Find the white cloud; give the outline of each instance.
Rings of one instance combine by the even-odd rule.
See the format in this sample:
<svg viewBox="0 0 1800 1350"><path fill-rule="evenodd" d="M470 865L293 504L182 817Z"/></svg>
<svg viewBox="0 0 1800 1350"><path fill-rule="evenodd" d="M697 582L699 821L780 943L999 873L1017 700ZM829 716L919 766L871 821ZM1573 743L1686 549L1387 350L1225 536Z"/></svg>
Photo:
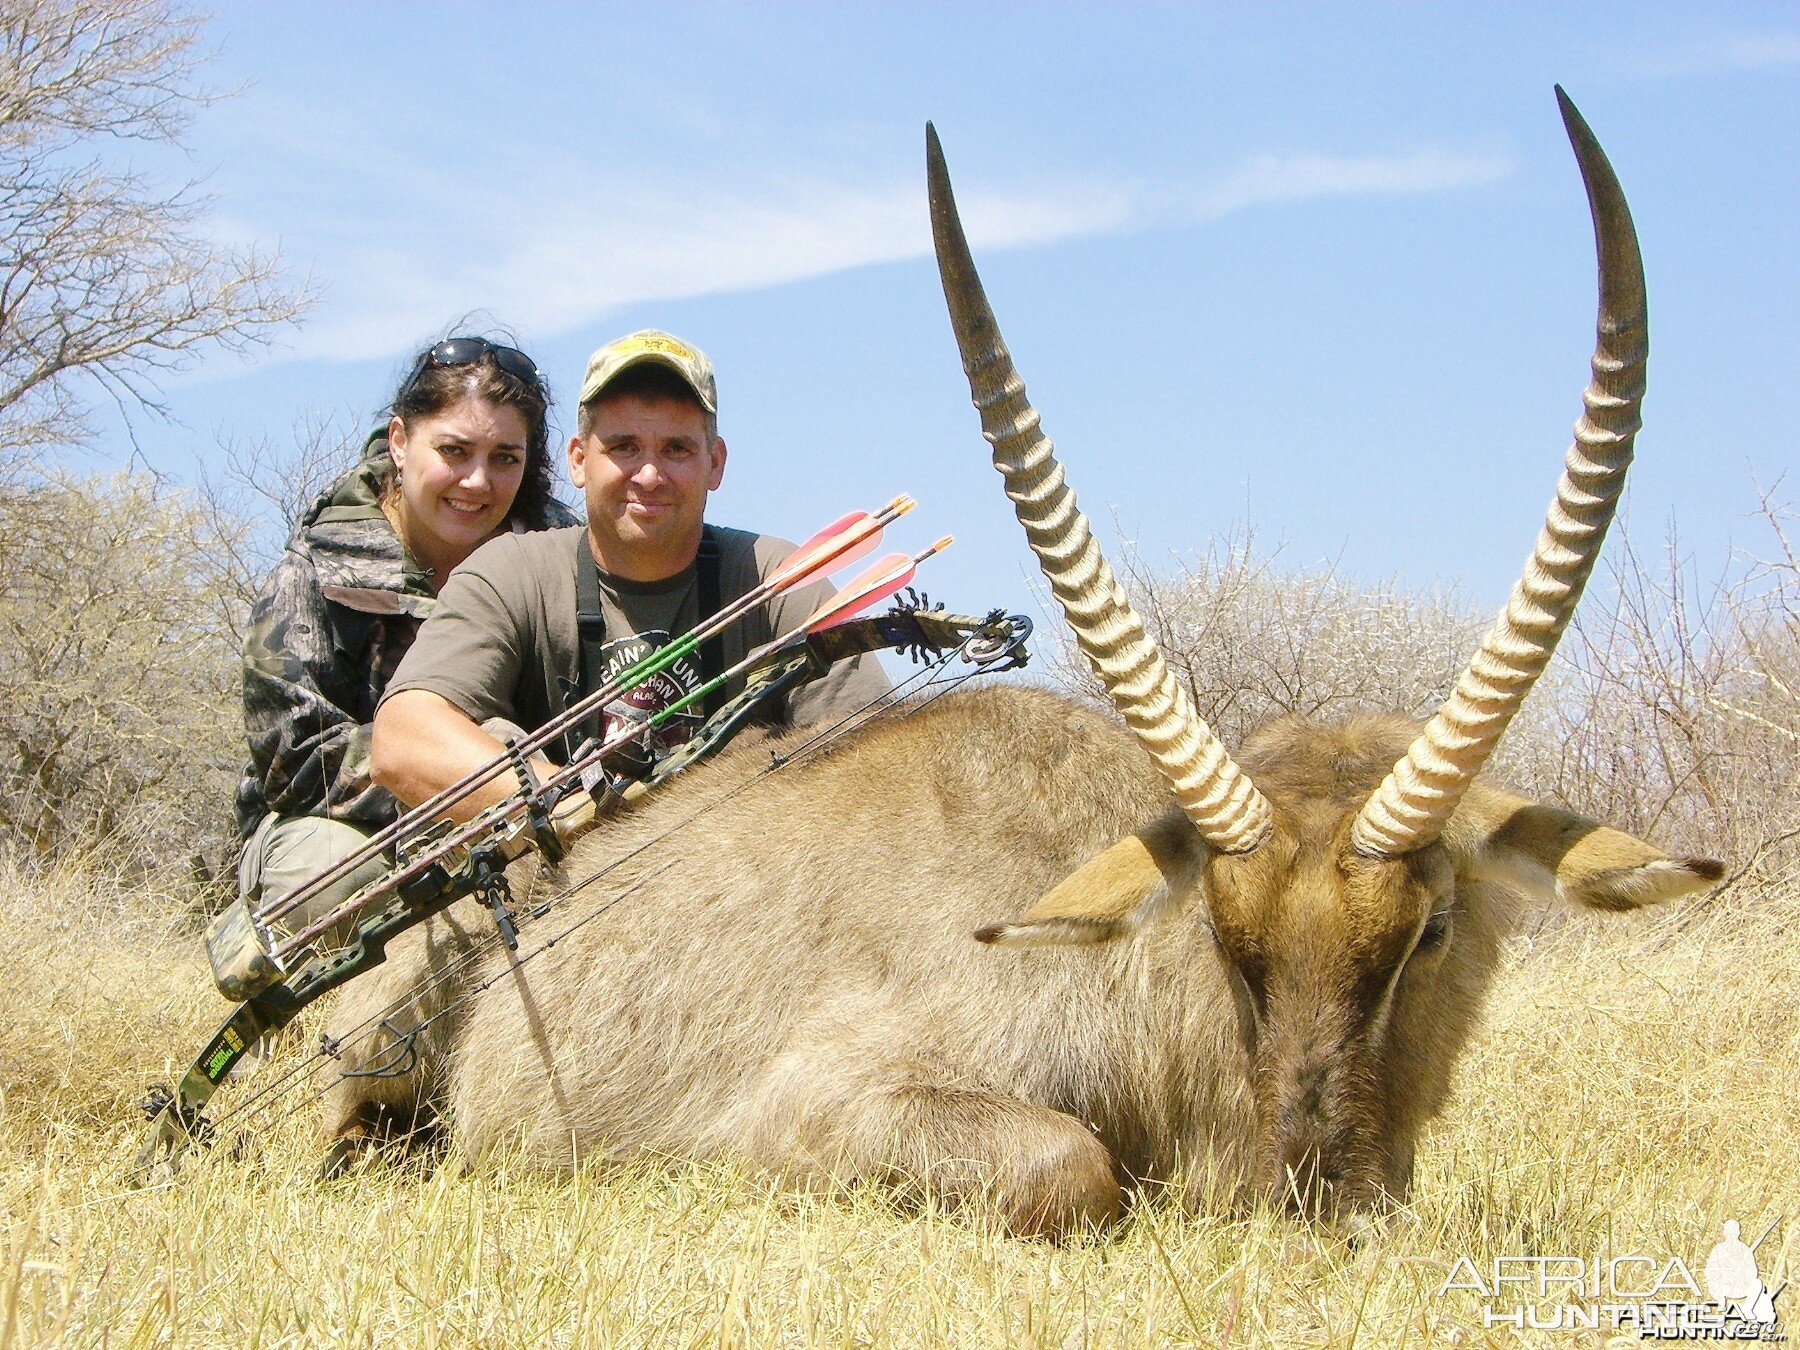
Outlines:
<svg viewBox="0 0 1800 1350"><path fill-rule="evenodd" d="M570 330L626 305L769 287L869 264L920 256L929 247L921 192L912 184L873 189L837 188L801 185L765 198L727 197L697 189L678 193L594 189L481 220L464 213L454 236L407 250L394 245L354 246L328 262L332 289L326 305L295 341L294 354L358 358L390 355L433 330L453 313L489 309L537 339ZM972 239L990 248L1117 230L1132 210L1128 198L1117 190L1029 196L973 195L965 208Z"/></svg>
<svg viewBox="0 0 1800 1350"><path fill-rule="evenodd" d="M1752 35L1723 36L1683 47L1639 54L1629 65L1640 76L1655 78L1673 78L1761 70L1800 63L1800 33L1777 32Z"/></svg>
<svg viewBox="0 0 1800 1350"><path fill-rule="evenodd" d="M1737 68L1753 69L1776 65L1800 63L1800 34L1789 33L1737 38L1729 42L1729 52Z"/></svg>
<svg viewBox="0 0 1800 1350"><path fill-rule="evenodd" d="M335 218L289 236L290 254L311 252L328 295L286 354L351 359L391 356L461 311L490 311L538 341L595 321L624 305L770 287L870 264L921 256L929 250L923 191L912 181L864 187L797 182L758 195L728 195L697 185L661 188L591 180L572 187L568 174L514 170L503 192L465 181L409 184L405 194L376 199L365 220ZM989 251L1077 237L1128 232L1174 221L1210 221L1253 206L1328 197L1436 192L1489 181L1511 171L1500 159L1429 150L1407 155L1362 157L1259 157L1210 184L1069 183L1030 192L992 192L966 186L960 198L972 245ZM522 200L518 181L555 185Z"/></svg>
<svg viewBox="0 0 1800 1350"><path fill-rule="evenodd" d="M1494 157L1461 155L1441 150L1427 150L1401 156L1341 157L1306 155L1287 157L1262 156L1252 160L1217 184L1204 188L1191 199L1196 218L1211 221L1251 206L1326 197L1431 193L1490 182L1513 171L1510 162Z"/></svg>

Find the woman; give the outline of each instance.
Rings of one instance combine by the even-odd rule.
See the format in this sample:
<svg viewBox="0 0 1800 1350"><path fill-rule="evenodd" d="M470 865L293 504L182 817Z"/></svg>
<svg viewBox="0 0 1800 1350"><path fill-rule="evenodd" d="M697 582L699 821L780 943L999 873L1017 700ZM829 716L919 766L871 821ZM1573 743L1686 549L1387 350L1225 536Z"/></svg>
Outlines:
<svg viewBox="0 0 1800 1350"><path fill-rule="evenodd" d="M553 498L547 420L549 393L531 360L515 348L472 337L456 337L420 352L394 398L389 424L371 435L358 465L324 491L300 522L253 608L245 642L244 698L251 761L237 796L238 824L246 841L239 872L240 899L254 912L266 910L396 818L397 802L368 778L370 724L382 694L449 573L482 543L505 530L534 530L579 523L579 517ZM384 863L378 857L281 920L280 928L295 932L378 875Z"/></svg>

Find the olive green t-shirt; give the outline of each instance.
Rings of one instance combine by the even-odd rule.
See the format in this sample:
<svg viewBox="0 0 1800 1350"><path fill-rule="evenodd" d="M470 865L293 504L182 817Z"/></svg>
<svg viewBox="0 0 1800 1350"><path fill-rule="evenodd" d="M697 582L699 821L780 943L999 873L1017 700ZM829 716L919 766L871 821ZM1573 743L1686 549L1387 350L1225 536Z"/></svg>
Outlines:
<svg viewBox="0 0 1800 1350"><path fill-rule="evenodd" d="M586 528L576 527L499 536L481 547L446 579L435 607L387 687L384 700L405 689L427 689L445 698L477 723L499 716L533 732L575 700L580 666L576 564L586 560ZM697 567L691 566L673 577L648 584L600 574L607 665L602 680L695 626L699 620ZM865 656L835 665L827 674L795 692L782 720L792 727L833 720L869 703L891 687L876 658ZM832 590L821 580L775 597L727 628L721 637L727 669L761 645L800 626ZM782 539L713 526L720 548L720 594L726 604L751 590L795 549ZM697 656L671 665L634 699L645 712L666 706L701 684ZM697 706L691 723L671 729L667 744L678 743L698 720ZM552 758L561 759L563 746L546 746ZM735 680L725 691L727 698L742 688Z"/></svg>

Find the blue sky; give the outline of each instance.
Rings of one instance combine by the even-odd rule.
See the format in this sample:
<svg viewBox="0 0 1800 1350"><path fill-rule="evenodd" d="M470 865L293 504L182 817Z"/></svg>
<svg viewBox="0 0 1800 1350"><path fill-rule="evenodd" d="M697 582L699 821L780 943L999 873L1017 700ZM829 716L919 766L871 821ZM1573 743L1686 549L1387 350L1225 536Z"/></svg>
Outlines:
<svg viewBox="0 0 1800 1350"><path fill-rule="evenodd" d="M661 6L238 4L215 11L213 79L242 91L199 115L185 160L152 168L205 181L219 237L278 248L323 297L307 321L251 362L214 354L162 387L174 420L102 418L101 463L141 457L184 480L228 437L282 436L309 413L372 421L412 351L465 311L484 311L516 332L559 390L562 429L589 350L635 327L662 326L703 346L716 362L730 463L713 518L799 537L846 510L910 491L923 502L895 543L959 536L922 581L955 609L1030 606L1032 567L978 436L929 257L921 128L936 120L997 316L1103 542L1129 538L1151 560L1192 552L1244 522L1294 567L1334 558L1350 576L1454 584L1485 607L1501 601L1540 521L1586 376L1594 295L1591 231L1550 88L1563 82L1607 147L1632 202L1646 254L1652 317L1651 388L1628 507L1636 534L1654 544L1672 519L1703 570L1758 542L1754 495L1793 463L1800 410L1800 14L1792 5L1196 6L1169 5Z"/></svg>

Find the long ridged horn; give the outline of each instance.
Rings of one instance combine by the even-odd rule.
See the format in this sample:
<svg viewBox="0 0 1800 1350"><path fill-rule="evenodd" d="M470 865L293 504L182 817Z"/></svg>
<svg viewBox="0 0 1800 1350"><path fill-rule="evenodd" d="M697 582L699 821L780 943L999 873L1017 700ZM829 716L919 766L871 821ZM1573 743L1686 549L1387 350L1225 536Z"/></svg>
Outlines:
<svg viewBox="0 0 1800 1350"><path fill-rule="evenodd" d="M1225 852L1247 852L1263 842L1273 825L1268 805L1194 709L1124 595L1076 503L998 329L972 260L935 130L927 124L927 152L931 215L937 260L956 338L986 439L1031 546L1081 648L1115 704L1170 785L1175 799L1208 843Z"/></svg>
<svg viewBox="0 0 1800 1350"><path fill-rule="evenodd" d="M1589 198L1599 262L1599 306L1593 376L1546 522L1510 599L1449 697L1360 812L1351 835L1356 849L1369 856L1396 856L1424 846L1437 837L1548 662L1578 602L1617 506L1639 426L1648 348L1645 291L1639 247L1625 198L1608 160L1581 115L1559 86L1555 92Z"/></svg>

